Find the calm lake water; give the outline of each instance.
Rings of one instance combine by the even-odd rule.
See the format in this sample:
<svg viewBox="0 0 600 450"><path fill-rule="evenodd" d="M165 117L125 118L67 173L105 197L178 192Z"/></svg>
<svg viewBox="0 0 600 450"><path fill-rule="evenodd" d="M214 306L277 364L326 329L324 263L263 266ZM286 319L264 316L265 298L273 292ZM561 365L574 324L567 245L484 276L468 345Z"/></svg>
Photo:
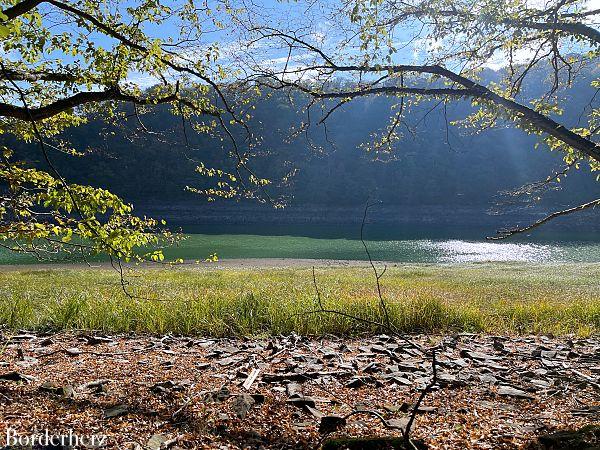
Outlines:
<svg viewBox="0 0 600 450"><path fill-rule="evenodd" d="M596 233L541 232L529 237L521 237L499 242L486 241L485 236L491 229L448 229L417 228L403 229L371 226L366 229L365 237L373 259L399 262L424 263L509 262L600 262L600 239ZM264 226L258 228L254 226L230 226L186 227L187 238L176 247L164 249L167 259L201 260L216 252L220 259L245 258L288 258L362 260L366 259L365 251L359 238L359 226L326 226L306 225L301 227L279 226ZM38 262L28 255L17 255L1 250L0 264L21 264Z"/></svg>
<svg viewBox="0 0 600 450"><path fill-rule="evenodd" d="M483 242L449 239L447 240L379 240L366 242L373 259L400 262L425 263L453 263L499 261L565 262L600 262L600 242L549 242L545 243L525 242ZM239 258L295 258L361 260L367 259L361 240L322 238L315 238L299 236L222 235L191 235L179 248L166 250L165 255L172 258L197 259L216 251L220 259Z"/></svg>

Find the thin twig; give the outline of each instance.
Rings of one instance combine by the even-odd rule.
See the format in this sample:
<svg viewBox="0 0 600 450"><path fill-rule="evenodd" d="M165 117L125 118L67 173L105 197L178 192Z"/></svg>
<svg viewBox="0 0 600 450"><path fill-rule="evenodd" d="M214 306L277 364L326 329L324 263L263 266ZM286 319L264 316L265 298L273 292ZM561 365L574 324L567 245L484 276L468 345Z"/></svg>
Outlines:
<svg viewBox="0 0 600 450"><path fill-rule="evenodd" d="M394 328L391 324L387 307L382 295L380 280L387 268L385 265L383 271L379 273L373 261L369 250L364 238L364 230L369 209L377 203L371 203L367 200L365 207L360 230L360 239L363 246L371 267L374 273L380 306L381 309L384 315L385 325L388 330L393 330Z"/></svg>
<svg viewBox="0 0 600 450"><path fill-rule="evenodd" d="M430 393L437 384L437 371L436 348L431 349L432 355L432 378L429 384L424 388L419 397L413 408L406 427L404 434L405 446L408 450L409 447L416 448L410 439L410 432L412 428L416 415L421 404L428 393Z"/></svg>

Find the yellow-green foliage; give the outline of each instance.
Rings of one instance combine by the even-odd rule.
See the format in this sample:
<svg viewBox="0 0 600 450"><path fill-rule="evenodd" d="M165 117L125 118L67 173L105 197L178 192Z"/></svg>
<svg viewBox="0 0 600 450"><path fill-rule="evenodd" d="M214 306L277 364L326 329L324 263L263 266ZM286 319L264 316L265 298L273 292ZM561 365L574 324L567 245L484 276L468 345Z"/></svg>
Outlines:
<svg viewBox="0 0 600 450"><path fill-rule="evenodd" d="M117 273L107 270L69 269L38 271L12 271L0 273L0 324L13 329L94 329L109 332L135 332L196 334L216 336L288 333L315 334L332 333L346 335L378 331L375 327L361 326L349 319L334 314L310 314L316 307L311 268L237 270L212 267L189 269L179 268L138 270L128 276L132 291L144 299L130 299L122 293ZM429 265L390 268L382 280L383 290L394 326L405 332L432 332L459 331L506 333L592 334L600 331L600 264L580 265L477 264L457 266ZM371 270L364 268L323 268L315 271L325 307L342 311L370 320L380 321L381 317Z"/></svg>
<svg viewBox="0 0 600 450"><path fill-rule="evenodd" d="M197 8L193 2L132 1L83 0L76 2L23 2L0 0L0 96L3 106L0 112L0 132L4 145L0 146L0 182L2 189L0 200L0 245L19 252L44 256L62 252L101 254L127 261L134 259L163 260L160 248L144 254L145 247L156 245L159 238L172 236L158 234L156 220L135 216L132 205L87 179L76 185L61 176L60 164L54 160L57 152L76 157L86 156L90 149L72 147L65 131L95 119L107 124L123 124L132 114L123 104L136 104L135 115L141 126L140 116L157 105L169 105L169 109L199 132L213 131L224 107L233 123L242 123L218 87L224 84L231 73L217 62L219 51L218 43L206 44L205 28L213 32L224 28L222 21L235 13L231 7L216 4L214 8ZM39 151L29 154L23 153L23 144L8 148L17 139ZM134 74L144 79L157 79L156 85L147 89ZM218 192L236 191L220 185ZM193 49L194 58L181 57ZM217 92L221 104L214 104Z"/></svg>

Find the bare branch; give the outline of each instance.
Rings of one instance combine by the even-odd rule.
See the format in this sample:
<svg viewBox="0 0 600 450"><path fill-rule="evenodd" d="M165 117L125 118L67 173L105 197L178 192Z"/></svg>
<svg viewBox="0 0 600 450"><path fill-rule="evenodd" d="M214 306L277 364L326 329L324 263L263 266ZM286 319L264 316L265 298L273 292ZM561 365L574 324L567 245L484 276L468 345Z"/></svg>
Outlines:
<svg viewBox="0 0 600 450"><path fill-rule="evenodd" d="M487 237L488 240L500 240L505 239L516 234L524 233L532 230L558 217L567 215L595 207L600 205L600 198L586 203L585 203L575 207L552 213L528 226L515 228L506 230L501 230L497 232L497 236Z"/></svg>
<svg viewBox="0 0 600 450"><path fill-rule="evenodd" d="M388 330L395 330L391 323L386 303L383 298L380 281L388 266L385 266L381 273L377 269L373 261L369 250L364 238L364 230L369 209L377 203L371 203L367 200L365 207L360 230L360 239L363 246L371 267L374 273L376 284L380 307L384 315L385 325Z"/></svg>
<svg viewBox="0 0 600 450"><path fill-rule="evenodd" d="M432 378L430 382L422 391L410 414L409 420L404 431L405 447L408 448L411 446L414 448L414 446L410 440L410 432L419 408L425 398L433 389L437 384L437 368L436 349L432 347L431 351L432 355Z"/></svg>

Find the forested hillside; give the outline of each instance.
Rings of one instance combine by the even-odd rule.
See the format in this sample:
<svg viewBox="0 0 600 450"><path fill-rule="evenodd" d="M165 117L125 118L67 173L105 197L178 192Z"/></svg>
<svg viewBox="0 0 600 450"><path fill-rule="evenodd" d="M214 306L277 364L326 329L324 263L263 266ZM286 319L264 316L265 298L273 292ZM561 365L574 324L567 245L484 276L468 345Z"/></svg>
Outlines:
<svg viewBox="0 0 600 450"><path fill-rule="evenodd" d="M258 175L274 180L268 191L275 197L286 196L288 205L337 206L362 205L370 194L391 206L452 205L486 207L494 203L499 192L516 188L525 183L539 180L564 167L560 154L553 154L542 146L534 150L536 138L510 126L480 131L477 135L463 128L446 124L463 118L473 110L467 101L449 106L446 112L434 99L412 108L406 122L411 126L403 129L404 138L397 143L394 153L383 157L365 152L359 145L369 140L371 133L384 130L389 122L391 102L384 97L358 99L337 110L327 121L327 129L316 124L320 111L312 111L313 121L307 132L293 133L308 116L289 103L288 98L272 93L258 101L250 124L254 134L263 138L249 164ZM232 167L233 161L218 138L197 133L163 108L141 117L142 123L133 115L120 128L96 122L70 131L69 138L79 149L90 153L77 159L57 153L53 158L65 177L75 182L86 180L94 185L106 187L130 201L154 205L178 203L198 206L206 203L205 197L186 191L186 186L203 187L204 180L194 169L201 161L208 167ZM547 206L572 203L598 196L600 186L586 166L577 171L572 170L562 183L564 188L550 193L544 198ZM564 96L565 113L562 120L574 127L577 123L577 112L594 95L589 82L594 73L579 80ZM527 91L533 98L543 84L544 74L539 72L539 83L530 82ZM26 150L33 161L40 159L36 147ZM499 73L488 70L485 76L491 79L499 77ZM306 105L306 99L296 98L297 103ZM286 183L281 180L290 173Z"/></svg>

